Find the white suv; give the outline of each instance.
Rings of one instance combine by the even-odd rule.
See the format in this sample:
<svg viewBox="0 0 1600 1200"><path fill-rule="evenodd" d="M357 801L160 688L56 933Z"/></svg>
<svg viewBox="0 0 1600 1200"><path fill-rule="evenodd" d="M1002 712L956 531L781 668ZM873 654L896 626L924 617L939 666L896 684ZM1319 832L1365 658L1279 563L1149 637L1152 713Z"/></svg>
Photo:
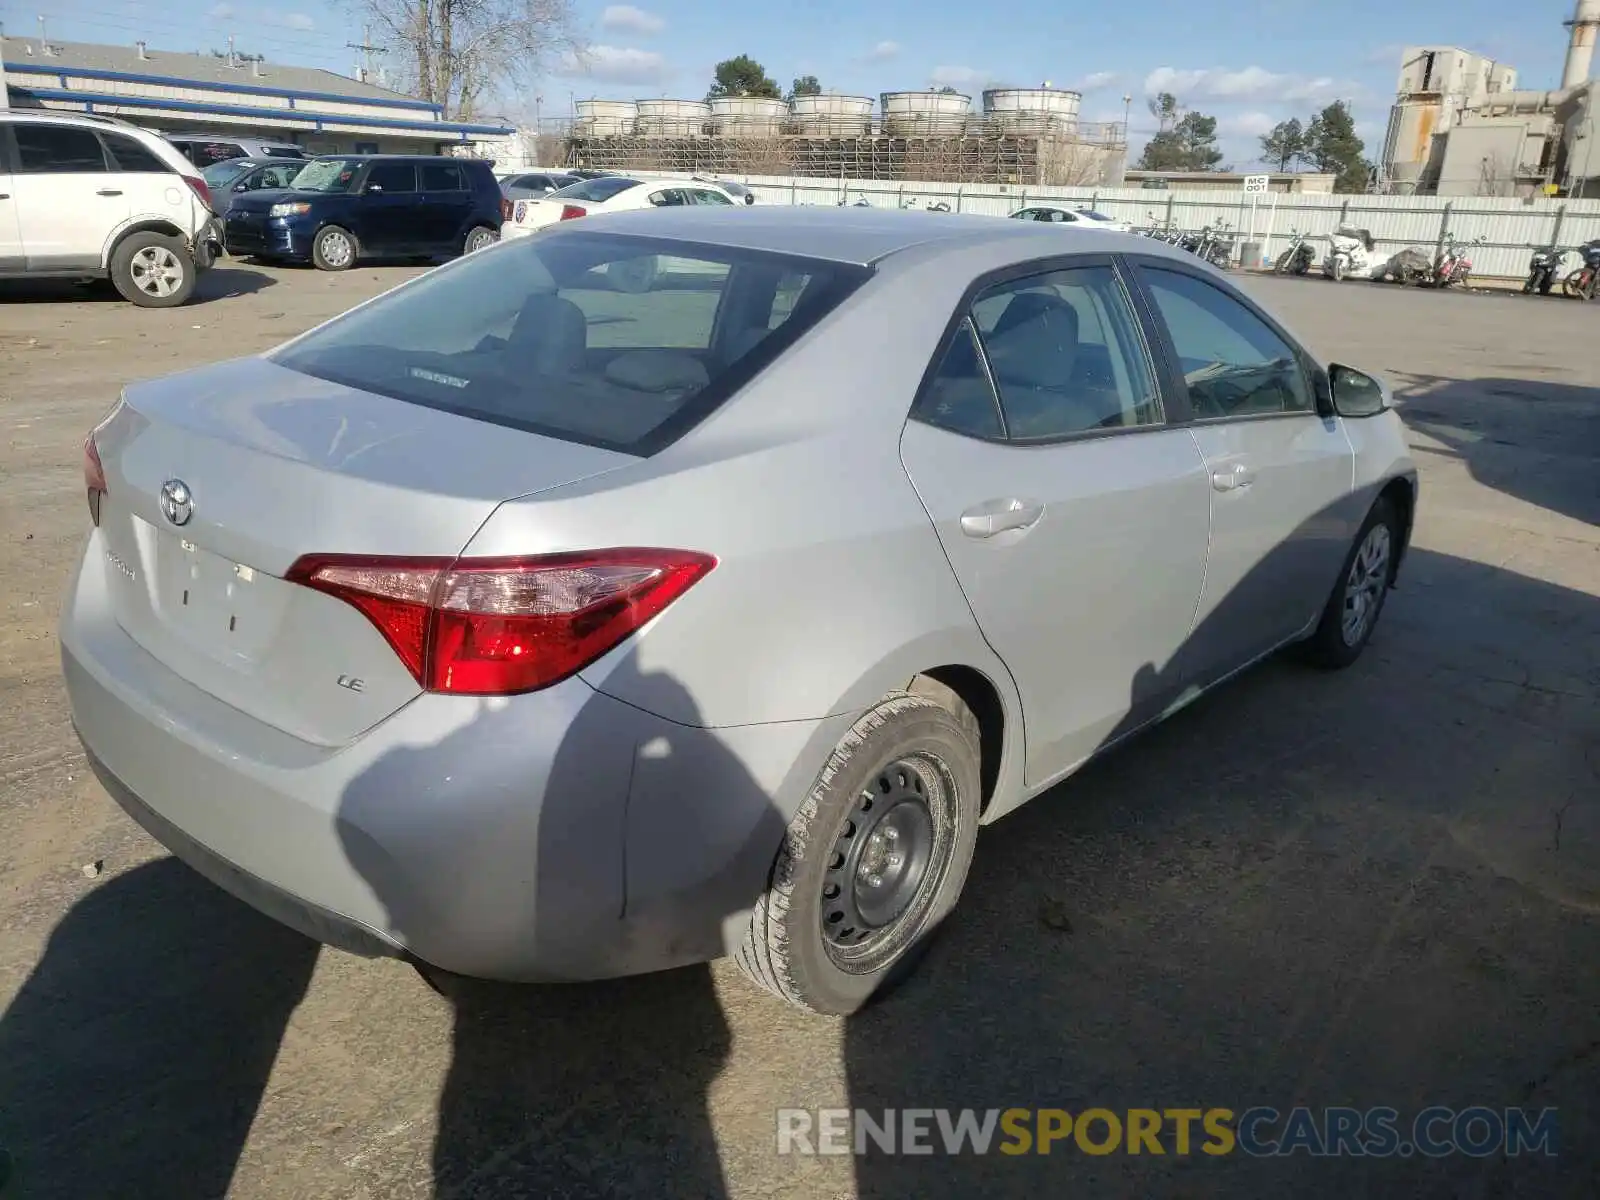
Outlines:
<svg viewBox="0 0 1600 1200"><path fill-rule="evenodd" d="M211 207L210 192L199 171L159 135L111 118L36 110L0 110L0 278L30 277L109 278L123 297L146 308L182 305L192 294L198 274L214 263L221 246L221 227Z"/></svg>

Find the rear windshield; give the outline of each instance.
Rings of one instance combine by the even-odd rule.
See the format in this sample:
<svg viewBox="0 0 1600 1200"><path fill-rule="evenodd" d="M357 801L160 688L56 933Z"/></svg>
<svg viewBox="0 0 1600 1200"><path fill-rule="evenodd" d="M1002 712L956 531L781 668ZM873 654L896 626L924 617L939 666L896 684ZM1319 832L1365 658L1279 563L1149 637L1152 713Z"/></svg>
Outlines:
<svg viewBox="0 0 1600 1200"><path fill-rule="evenodd" d="M609 176L578 181L556 191L546 198L571 199L589 202L603 202L624 191L637 185L639 181L630 178Z"/></svg>
<svg viewBox="0 0 1600 1200"><path fill-rule="evenodd" d="M211 165L200 171L204 180L212 189L224 189L253 166L253 162L249 160L233 159Z"/></svg>
<svg viewBox="0 0 1600 1200"><path fill-rule="evenodd" d="M459 260L342 317L271 355L284 367L367 391L528 431L639 455L653 454L690 429L868 277L866 268L715 246L598 233L564 233L520 240Z"/></svg>

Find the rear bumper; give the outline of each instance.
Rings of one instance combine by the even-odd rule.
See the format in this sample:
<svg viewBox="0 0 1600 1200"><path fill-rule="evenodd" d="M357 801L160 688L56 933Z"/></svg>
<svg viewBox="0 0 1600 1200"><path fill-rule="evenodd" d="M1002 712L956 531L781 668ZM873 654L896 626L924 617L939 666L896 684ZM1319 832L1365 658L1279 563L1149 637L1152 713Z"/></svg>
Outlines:
<svg viewBox="0 0 1600 1200"><path fill-rule="evenodd" d="M737 947L789 820L846 719L711 730L676 725L595 691L577 677L542 692L492 702L424 694L344 747L323 747L300 741L219 702L170 671L126 636L107 608L102 550L97 535L74 577L60 623L63 673L77 732L108 791L158 841L206 877L268 915L321 941L365 954L405 954L458 974L508 980L577 980L635 974L718 957Z"/></svg>

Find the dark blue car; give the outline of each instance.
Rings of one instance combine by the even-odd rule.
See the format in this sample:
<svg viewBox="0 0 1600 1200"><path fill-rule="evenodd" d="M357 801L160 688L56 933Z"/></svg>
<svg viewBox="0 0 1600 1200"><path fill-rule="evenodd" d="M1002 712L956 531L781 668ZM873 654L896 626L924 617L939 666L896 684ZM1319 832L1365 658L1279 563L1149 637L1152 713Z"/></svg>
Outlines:
<svg viewBox="0 0 1600 1200"><path fill-rule="evenodd" d="M285 190L250 192L234 197L224 224L224 242L229 254L269 260L309 261L322 270L345 270L364 258L429 257L470 253L496 241L507 208L488 161L427 156L368 155L322 157L307 162Z"/></svg>

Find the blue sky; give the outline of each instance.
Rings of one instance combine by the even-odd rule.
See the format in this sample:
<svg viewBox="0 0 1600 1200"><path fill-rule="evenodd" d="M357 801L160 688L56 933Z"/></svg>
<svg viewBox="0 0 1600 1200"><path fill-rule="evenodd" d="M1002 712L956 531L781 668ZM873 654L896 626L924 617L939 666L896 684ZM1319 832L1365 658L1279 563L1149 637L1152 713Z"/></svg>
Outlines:
<svg viewBox="0 0 1600 1200"><path fill-rule="evenodd" d="M798 3L717 3L712 0L643 0L631 5L574 0L590 50L586 63L555 63L537 88L546 117L564 114L575 97L703 96L716 61L746 52L785 88L799 74L816 74L825 89L867 95L946 82L975 95L985 86L1054 84L1084 90L1084 120L1121 120L1124 94L1132 96L1135 149L1154 126L1143 105L1147 94L1170 89L1188 106L1218 117L1223 149L1235 167L1251 166L1259 156L1257 135L1287 115L1305 116L1334 98L1350 100L1371 154L1382 134L1403 44L1458 44L1512 64L1523 87L1554 87L1559 73L1571 0L1537 0L1517 6L1494 0L1346 0L1330 5L1301 0L1147 0L1067 6L1056 0L1011 0L990 8L956 0L804 0ZM344 43L360 41L359 5L295 0L25 0L0 0L0 17L9 36L38 34L37 13L45 12L51 38L129 44L137 38L170 50L224 48L231 32L239 48L279 60L349 73L357 54Z"/></svg>

